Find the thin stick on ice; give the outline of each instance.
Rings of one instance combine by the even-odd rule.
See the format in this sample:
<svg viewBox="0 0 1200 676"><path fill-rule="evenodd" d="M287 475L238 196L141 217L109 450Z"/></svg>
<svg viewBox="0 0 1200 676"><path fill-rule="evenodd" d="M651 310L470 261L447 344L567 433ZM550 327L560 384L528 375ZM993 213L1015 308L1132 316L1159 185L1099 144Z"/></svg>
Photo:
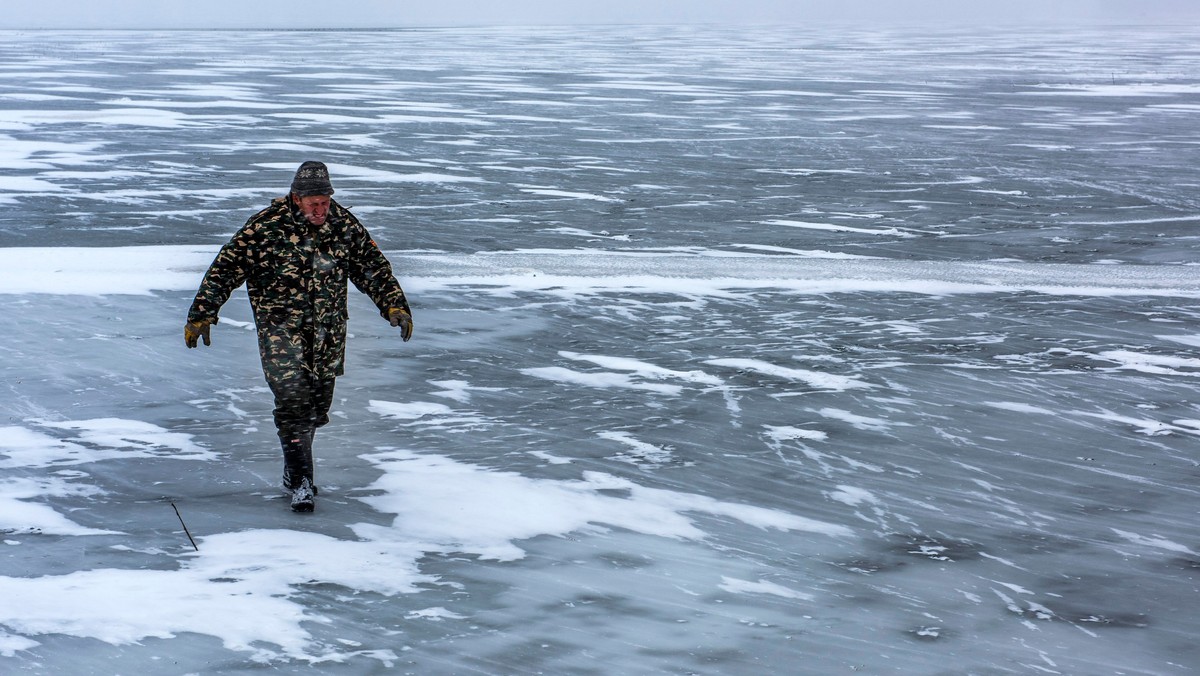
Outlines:
<svg viewBox="0 0 1200 676"><path fill-rule="evenodd" d="M198 553L198 547L183 519L177 507L174 502L170 502L183 528L185 533L194 548Z"/></svg>

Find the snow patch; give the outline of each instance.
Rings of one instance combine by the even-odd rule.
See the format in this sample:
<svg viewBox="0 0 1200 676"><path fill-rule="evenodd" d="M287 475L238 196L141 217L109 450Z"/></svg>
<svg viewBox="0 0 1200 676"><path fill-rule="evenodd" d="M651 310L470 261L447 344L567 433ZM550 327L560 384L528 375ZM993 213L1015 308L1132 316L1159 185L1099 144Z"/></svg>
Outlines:
<svg viewBox="0 0 1200 676"><path fill-rule="evenodd" d="M810 594L797 591L769 581L762 580L754 582L723 576L719 586L722 590L733 593L746 594L744 593L761 594L775 596L787 599L791 599L811 601L814 597Z"/></svg>
<svg viewBox="0 0 1200 676"><path fill-rule="evenodd" d="M836 490L827 494L830 499L851 506L858 506L864 503L878 504L879 500L870 491L856 487L846 486L838 486Z"/></svg>
<svg viewBox="0 0 1200 676"><path fill-rule="evenodd" d="M837 391L860 388L869 388L873 386L854 378L802 369L798 369L780 366L762 360L741 358L709 359L704 363L758 373L787 380L798 381L814 388Z"/></svg>

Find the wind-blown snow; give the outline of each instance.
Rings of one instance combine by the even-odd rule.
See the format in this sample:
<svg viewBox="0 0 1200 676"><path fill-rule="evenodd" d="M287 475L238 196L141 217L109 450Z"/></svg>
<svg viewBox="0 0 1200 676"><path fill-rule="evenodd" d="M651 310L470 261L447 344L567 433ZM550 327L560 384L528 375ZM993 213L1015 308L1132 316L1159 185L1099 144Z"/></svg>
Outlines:
<svg viewBox="0 0 1200 676"><path fill-rule="evenodd" d="M1128 271L1080 265L1047 265L1004 263L927 263L896 261L850 261L749 254L715 257L647 253L631 256L613 256L602 250L554 252L515 252L491 255L459 255L389 252L395 266L408 272L404 279L415 288L430 291L477 285L480 292L509 295L520 292L538 292L561 296L583 296L616 291L726 297L738 290L773 290L804 294L883 292L933 295L1030 292L1069 296L1189 296L1200 292L1200 282L1189 268L1140 268ZM143 294L191 289L216 252L216 246L150 246L102 248L0 248L0 294L76 294L80 295Z"/></svg>
<svg viewBox="0 0 1200 676"><path fill-rule="evenodd" d="M867 30L823 27L590 27L338 32L6 32L0 42L0 327L0 673L194 673L313 669L351 673L943 673L1175 674L1200 670L1195 588L1200 296L1196 141L1195 28ZM316 435L318 511L296 516L279 493L281 459L244 290L225 304L210 347L187 350L179 334L191 296L218 248L241 223L285 191L295 166L311 158L330 163L339 202L359 216L391 260L414 308L415 337L404 343L363 295L351 292L347 373L338 381L331 423Z"/></svg>

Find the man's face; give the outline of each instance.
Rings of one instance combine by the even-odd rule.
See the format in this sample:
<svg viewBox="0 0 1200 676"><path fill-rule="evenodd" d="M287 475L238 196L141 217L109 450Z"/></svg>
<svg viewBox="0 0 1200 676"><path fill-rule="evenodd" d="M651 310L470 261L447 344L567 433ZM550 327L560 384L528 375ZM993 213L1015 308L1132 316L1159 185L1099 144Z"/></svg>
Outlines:
<svg viewBox="0 0 1200 676"><path fill-rule="evenodd" d="M309 223L315 226L320 226L324 224L326 220L331 200L329 196L321 195L315 195L296 198L296 202L303 215Z"/></svg>

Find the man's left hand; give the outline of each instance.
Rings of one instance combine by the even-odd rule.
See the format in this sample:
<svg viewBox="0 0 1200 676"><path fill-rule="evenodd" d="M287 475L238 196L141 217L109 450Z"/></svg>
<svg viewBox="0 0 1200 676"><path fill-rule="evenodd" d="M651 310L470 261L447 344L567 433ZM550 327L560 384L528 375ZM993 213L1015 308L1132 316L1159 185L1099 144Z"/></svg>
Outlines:
<svg viewBox="0 0 1200 676"><path fill-rule="evenodd" d="M413 327L413 322L410 312L404 308L390 308L388 311L388 318L392 327L400 327L402 339L406 342L411 338Z"/></svg>
<svg viewBox="0 0 1200 676"><path fill-rule="evenodd" d="M210 329L211 322L202 320L195 322L187 322L185 325L185 343L188 348L196 348L200 339L202 339L205 346L211 346Z"/></svg>

